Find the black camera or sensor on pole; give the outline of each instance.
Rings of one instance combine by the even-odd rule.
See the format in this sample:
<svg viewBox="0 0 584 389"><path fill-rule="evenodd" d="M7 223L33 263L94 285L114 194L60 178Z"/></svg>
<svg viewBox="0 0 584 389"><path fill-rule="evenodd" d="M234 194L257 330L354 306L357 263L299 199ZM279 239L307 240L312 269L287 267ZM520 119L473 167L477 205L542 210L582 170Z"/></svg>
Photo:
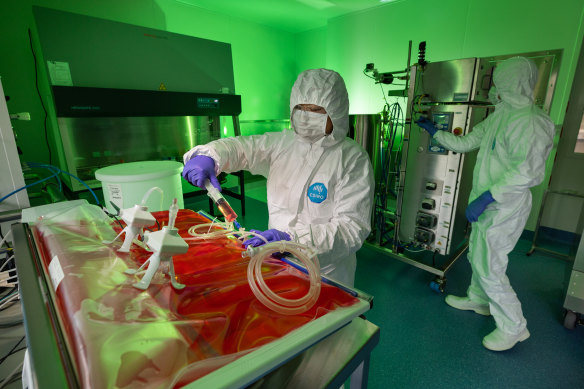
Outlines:
<svg viewBox="0 0 584 389"><path fill-rule="evenodd" d="M378 72L375 68L373 63L367 63L364 71L367 75L367 73L372 73L371 77L375 79L376 83L389 84L393 82L394 78L393 74L389 72L381 73Z"/></svg>

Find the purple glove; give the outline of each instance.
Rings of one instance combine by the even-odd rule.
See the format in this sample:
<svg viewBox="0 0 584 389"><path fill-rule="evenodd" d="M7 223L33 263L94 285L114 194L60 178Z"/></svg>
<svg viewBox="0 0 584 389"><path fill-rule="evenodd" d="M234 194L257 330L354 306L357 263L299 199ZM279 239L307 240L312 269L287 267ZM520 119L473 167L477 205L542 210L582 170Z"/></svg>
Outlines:
<svg viewBox="0 0 584 389"><path fill-rule="evenodd" d="M428 119L424 116L421 116L416 122L416 124L420 127L424 129L433 137L438 130L439 130L432 121Z"/></svg>
<svg viewBox="0 0 584 389"><path fill-rule="evenodd" d="M182 173L183 178L193 185L203 189L205 189L205 182L208 178L212 185L220 191L221 191L221 186L215 174L215 161L210 157L201 155L197 155L191 159L186 163Z"/></svg>
<svg viewBox="0 0 584 389"><path fill-rule="evenodd" d="M468 221L472 223L477 221L479 217L484 211L489 204L495 201L490 191L486 191L470 203L466 209L465 213Z"/></svg>
<svg viewBox="0 0 584 389"><path fill-rule="evenodd" d="M259 234L268 240L268 242L280 241L284 240L289 242L291 240L290 236L286 233L275 229L270 229L262 232L257 230L249 230ZM256 247L265 244L264 240L258 237L254 237L243 242L244 248L249 246Z"/></svg>

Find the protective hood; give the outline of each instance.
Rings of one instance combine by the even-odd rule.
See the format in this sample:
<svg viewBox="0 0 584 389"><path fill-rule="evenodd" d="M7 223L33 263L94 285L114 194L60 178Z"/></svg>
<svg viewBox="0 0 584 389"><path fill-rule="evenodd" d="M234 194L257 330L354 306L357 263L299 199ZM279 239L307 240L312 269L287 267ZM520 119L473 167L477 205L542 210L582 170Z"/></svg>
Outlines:
<svg viewBox="0 0 584 389"><path fill-rule="evenodd" d="M533 104L533 92L536 84L538 73L537 67L533 61L524 57L513 57L504 61L497 65L494 72L493 79L497 92L502 101L510 105L514 108L521 108Z"/></svg>
<svg viewBox="0 0 584 389"><path fill-rule="evenodd" d="M294 128L294 123L292 119L294 112L294 108L299 104L313 104L321 106L325 109L333 124L333 129L332 133L324 138L321 145L324 147L329 147L344 140L348 133L349 129L349 105L348 96L345 84L342 78L337 72L326 69L311 69L303 72L299 75L292 88L290 99L290 115L292 127ZM319 128L314 131L323 131Z"/></svg>

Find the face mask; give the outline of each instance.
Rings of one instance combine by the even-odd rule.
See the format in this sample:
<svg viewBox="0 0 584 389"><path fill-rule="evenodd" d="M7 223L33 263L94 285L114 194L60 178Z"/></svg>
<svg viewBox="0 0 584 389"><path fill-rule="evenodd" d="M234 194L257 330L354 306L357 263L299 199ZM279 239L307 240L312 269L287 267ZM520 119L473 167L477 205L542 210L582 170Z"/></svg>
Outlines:
<svg viewBox="0 0 584 389"><path fill-rule="evenodd" d="M493 86L489 89L488 96L489 101L495 105L496 105L502 102L503 101L499 98L497 90L495 86Z"/></svg>
<svg viewBox="0 0 584 389"><path fill-rule="evenodd" d="M293 114L292 120L292 124L295 131L299 136L307 140L311 143L313 143L319 140L325 136L326 125L328 116L325 114L304 111L296 109Z"/></svg>

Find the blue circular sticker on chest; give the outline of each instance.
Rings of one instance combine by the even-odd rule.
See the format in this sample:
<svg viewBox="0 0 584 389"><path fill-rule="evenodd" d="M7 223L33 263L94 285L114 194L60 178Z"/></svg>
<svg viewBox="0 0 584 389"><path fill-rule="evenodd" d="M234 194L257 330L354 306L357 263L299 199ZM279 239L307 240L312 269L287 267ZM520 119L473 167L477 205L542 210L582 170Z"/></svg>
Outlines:
<svg viewBox="0 0 584 389"><path fill-rule="evenodd" d="M327 197L327 189L325 185L321 183L314 183L308 188L307 195L310 200L311 201L315 203L320 203L324 201Z"/></svg>

